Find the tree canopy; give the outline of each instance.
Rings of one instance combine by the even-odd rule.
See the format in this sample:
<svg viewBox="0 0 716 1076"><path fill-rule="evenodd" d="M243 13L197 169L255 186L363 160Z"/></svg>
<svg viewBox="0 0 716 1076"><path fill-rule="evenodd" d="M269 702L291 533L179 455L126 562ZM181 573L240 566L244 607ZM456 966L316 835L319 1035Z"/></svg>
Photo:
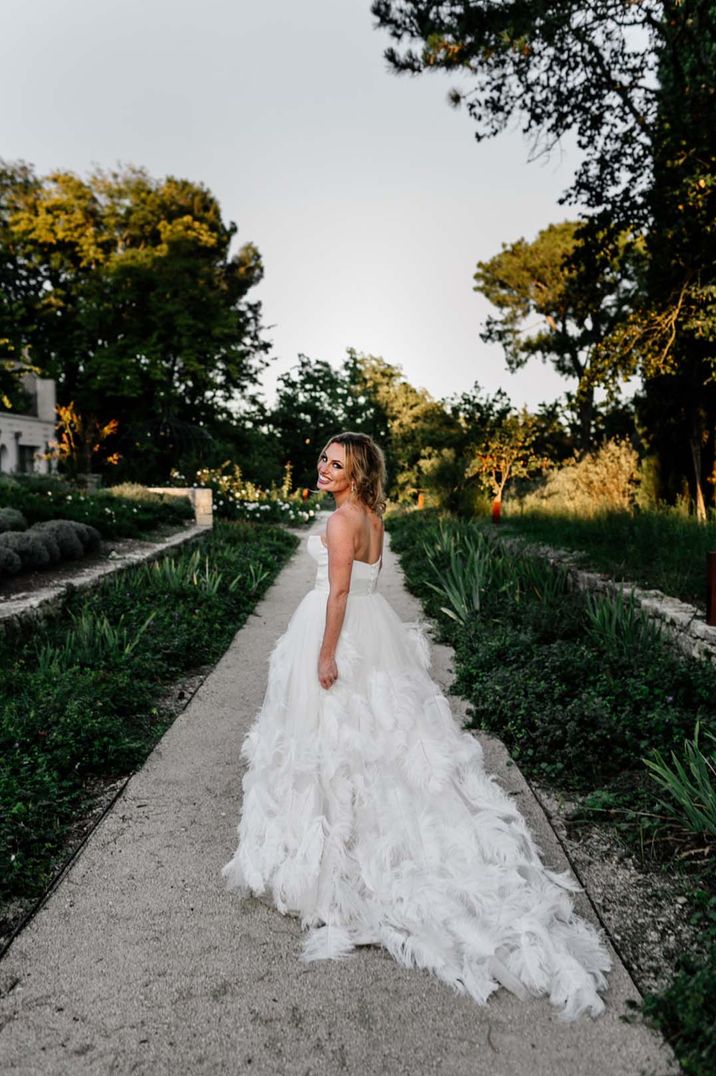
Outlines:
<svg viewBox="0 0 716 1076"><path fill-rule="evenodd" d="M461 82L452 95L453 103L464 103L474 121L477 139L487 138L518 122L532 142L532 154L547 153L567 134L575 136L583 159L563 199L585 207L579 230L579 260L584 280L602 277L626 232L641 240L645 258L633 303L600 343L594 360L601 370L630 368L646 377L645 405L641 418L672 495L688 471L695 503L703 499L702 488L716 461L716 126L716 10L711 0L611 0L543 2L539 0L374 0L372 12L396 42L385 53L395 71L415 73L439 69L455 72Z"/></svg>
<svg viewBox="0 0 716 1076"><path fill-rule="evenodd" d="M109 172L98 170L85 179L62 170L38 178L26 164L4 164L0 170L0 272L16 282L0 310L0 335L29 347L32 361L57 381L60 403L75 402L79 412L90 412L103 421L119 417L118 436L130 458L151 469L168 470L167 461L191 445L209 440L211 423L226 416L229 404L255 385L269 346L261 336L260 305L247 297L264 272L258 250L250 242L231 252L237 225L223 221L217 200L205 186L172 176L157 181L143 169L129 167Z"/></svg>
<svg viewBox="0 0 716 1076"><path fill-rule="evenodd" d="M510 371L521 369L532 357L551 362L559 375L577 379L577 389L574 398L579 421L579 448L585 452L592 447L595 385L606 385L615 393L624 364L605 364L601 346L634 302L643 247L624 233L609 259L603 256L589 274L580 270L580 223L568 220L542 229L531 243L523 239L502 246L501 253L477 264L474 287L496 307L498 314L488 316L481 338L501 345Z"/></svg>

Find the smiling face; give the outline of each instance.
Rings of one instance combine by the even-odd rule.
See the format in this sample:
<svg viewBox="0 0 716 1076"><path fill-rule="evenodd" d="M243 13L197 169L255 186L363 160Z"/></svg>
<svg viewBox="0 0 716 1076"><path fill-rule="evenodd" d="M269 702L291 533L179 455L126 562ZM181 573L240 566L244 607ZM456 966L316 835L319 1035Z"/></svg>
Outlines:
<svg viewBox="0 0 716 1076"><path fill-rule="evenodd" d="M345 449L343 445L336 443L330 443L320 457L318 463L318 473L317 484L319 489L339 496L346 493L350 487L350 481L347 475L345 460Z"/></svg>

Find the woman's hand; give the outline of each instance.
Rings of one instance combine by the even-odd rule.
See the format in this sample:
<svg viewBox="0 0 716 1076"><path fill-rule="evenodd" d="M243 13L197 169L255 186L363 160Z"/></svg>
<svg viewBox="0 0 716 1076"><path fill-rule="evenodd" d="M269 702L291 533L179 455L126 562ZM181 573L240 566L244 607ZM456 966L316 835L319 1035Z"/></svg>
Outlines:
<svg viewBox="0 0 716 1076"><path fill-rule="evenodd" d="M335 659L334 657L320 654L318 662L318 676L321 686L327 690L331 687L338 677L338 671Z"/></svg>

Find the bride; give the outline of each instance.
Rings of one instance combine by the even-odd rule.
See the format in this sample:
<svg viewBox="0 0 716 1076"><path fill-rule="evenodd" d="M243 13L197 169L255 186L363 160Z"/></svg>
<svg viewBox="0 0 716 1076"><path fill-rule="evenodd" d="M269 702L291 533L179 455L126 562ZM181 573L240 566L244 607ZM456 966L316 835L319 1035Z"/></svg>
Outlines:
<svg viewBox="0 0 716 1076"><path fill-rule="evenodd" d="M382 451L366 434L344 432L331 439L318 458L318 487L333 494L336 506L323 535L309 535L308 550L317 563L316 584L298 606L270 658L264 703L242 746L247 763L236 853L221 869L228 888L270 900L280 913L298 916L308 932L301 958L307 961L345 957L356 945L381 944L403 965L425 968L481 1005L501 985L521 997L546 995L567 1019L601 1013L610 959L596 929L575 914L569 892L580 889L569 875L548 871L515 803L484 770L479 741L459 728L442 693L430 676L428 643L421 626L404 624L377 589L382 557L385 468Z"/></svg>

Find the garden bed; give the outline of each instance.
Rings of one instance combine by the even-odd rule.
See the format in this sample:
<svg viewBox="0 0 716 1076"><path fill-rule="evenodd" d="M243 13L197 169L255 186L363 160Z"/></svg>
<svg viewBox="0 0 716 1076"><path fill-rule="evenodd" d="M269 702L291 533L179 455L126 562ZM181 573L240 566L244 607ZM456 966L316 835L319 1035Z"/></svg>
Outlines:
<svg viewBox="0 0 716 1076"><path fill-rule="evenodd" d="M580 568L592 568L606 573L615 580L635 583L646 588L653 588L705 611L706 579L706 553L716 549L716 521L702 523L674 509L605 512L591 516L550 513L533 510L521 512L507 502L500 529L506 534L512 533L526 539L573 552Z"/></svg>
<svg viewBox="0 0 716 1076"><path fill-rule="evenodd" d="M101 542L98 549L85 555L81 561L65 561L47 568L26 571L13 577L0 579L0 606L6 601L28 595L34 595L52 585L58 584L66 585L83 576L89 570L126 557L155 549L161 541L191 526L190 523L179 528L175 525L163 524L152 530L151 537L137 538L119 538Z"/></svg>
<svg viewBox="0 0 716 1076"><path fill-rule="evenodd" d="M96 528L104 539L127 537L145 537L160 526L170 525L176 529L194 518L194 510L188 498L151 494L139 486L127 485L104 490L86 491L56 476L0 476L0 508L11 508L20 512L29 525L61 518L87 524Z"/></svg>
<svg viewBox="0 0 716 1076"><path fill-rule="evenodd" d="M42 896L104 809L149 754L208 671L219 658L296 546L296 537L276 527L239 524L217 524L195 548L111 576L90 592L72 592L47 622L0 641L0 661L4 674L0 687L0 934L6 941Z"/></svg>
<svg viewBox="0 0 716 1076"><path fill-rule="evenodd" d="M716 669L676 654L646 619L610 598L597 598L567 588L565 574L534 558L505 553L481 526L416 512L388 519L392 546L399 555L409 587L422 599L442 636L455 650L455 690L467 698L472 722L502 739L551 814L575 865L591 877L591 888L601 894L603 919L614 928L616 942L645 997L645 1008L669 1038L687 1072L706 1076L716 1065L716 926L714 833L692 831L678 802L651 777L643 759L684 757L684 745L700 722L705 751L707 730L716 730ZM716 787L711 786L711 809L716 813Z"/></svg>

